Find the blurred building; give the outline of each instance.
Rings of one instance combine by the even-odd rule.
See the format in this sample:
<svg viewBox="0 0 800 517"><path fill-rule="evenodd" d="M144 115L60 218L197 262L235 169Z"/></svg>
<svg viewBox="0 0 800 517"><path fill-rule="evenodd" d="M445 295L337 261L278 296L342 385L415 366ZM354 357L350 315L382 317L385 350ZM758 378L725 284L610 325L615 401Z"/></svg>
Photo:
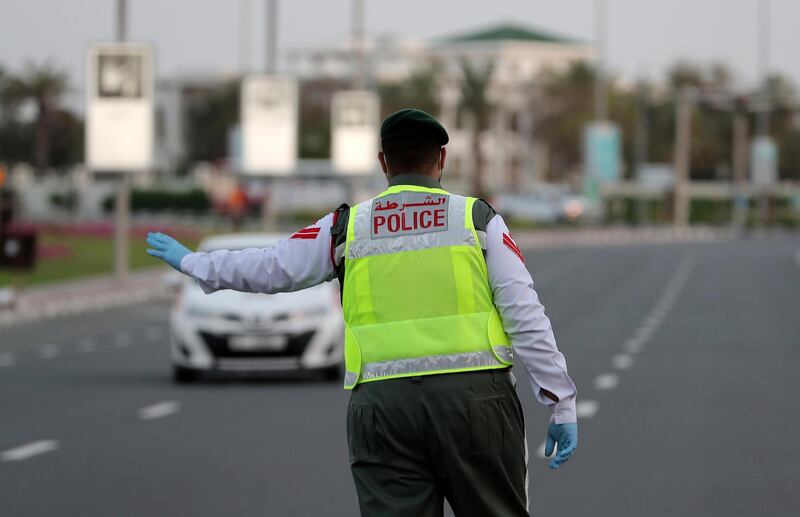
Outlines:
<svg viewBox="0 0 800 517"><path fill-rule="evenodd" d="M474 149L477 141L492 182L486 184L490 191L506 191L519 188L537 179L537 146L532 144L531 100L537 75L545 69L559 69L573 62L593 59L593 46L586 42L517 24L505 23L478 30L427 40L386 37L366 37L364 58L370 87L401 82L421 70L434 70L436 77L436 96L440 109L439 116L451 134L448 185L454 188L468 184L474 171ZM301 124L329 124L331 94L352 84L356 71L353 40L345 40L338 45L288 49L284 55L285 72L301 81ZM157 82L157 169L169 172L186 163L190 129L187 125L187 109L193 102L238 79L233 76L210 75L175 77ZM481 73L489 73L487 93L492 106L488 127L481 128L476 140L476 130L461 98L461 83L465 65Z"/></svg>
<svg viewBox="0 0 800 517"><path fill-rule="evenodd" d="M504 23L486 28L428 40L406 39L383 37L366 40L365 61L373 84L396 83L408 78L418 71L430 67L437 72L437 96L442 110L438 115L451 133L449 179L466 183L473 172L475 129L464 112L461 96L461 84L464 66L480 71L488 70L491 75L487 93L494 108L488 128L484 128L478 138L485 162L491 173L491 191L516 189L537 179L537 145L532 144L531 98L536 86L535 79L543 70L563 68L574 62L593 59L593 46L586 42L518 24ZM349 81L355 74L353 41L345 41L340 46L294 49L287 51L288 72L306 81Z"/></svg>
<svg viewBox="0 0 800 517"><path fill-rule="evenodd" d="M525 26L505 23L488 28L430 40L408 39L386 37L366 38L365 58L371 77L377 83L398 81L408 77L422 66L435 63L447 75L459 76L464 62L477 67L493 65L493 79L502 82L516 82L532 80L542 69L563 67L571 62L592 59L593 49L589 43ZM289 49L286 54L287 72L301 79L318 79L322 78L346 80L354 76L353 53L353 42L349 40L338 46Z"/></svg>

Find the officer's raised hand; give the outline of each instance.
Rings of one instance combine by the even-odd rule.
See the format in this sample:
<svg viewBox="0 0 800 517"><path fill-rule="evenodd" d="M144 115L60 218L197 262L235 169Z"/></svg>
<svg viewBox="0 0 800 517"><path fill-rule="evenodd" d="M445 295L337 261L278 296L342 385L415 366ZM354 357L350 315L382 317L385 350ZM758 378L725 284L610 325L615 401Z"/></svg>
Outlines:
<svg viewBox="0 0 800 517"><path fill-rule="evenodd" d="M157 233L148 233L146 241L151 248L147 249L147 253L155 257L162 259L179 272L182 271L180 266L182 258L193 252L173 238L165 234L156 232Z"/></svg>
<svg viewBox="0 0 800 517"><path fill-rule="evenodd" d="M559 424L551 423L548 428L545 450L545 456L549 457L552 455L557 443L557 451L555 456L548 465L552 469L557 469L573 455L578 443L578 430L577 423L567 423Z"/></svg>

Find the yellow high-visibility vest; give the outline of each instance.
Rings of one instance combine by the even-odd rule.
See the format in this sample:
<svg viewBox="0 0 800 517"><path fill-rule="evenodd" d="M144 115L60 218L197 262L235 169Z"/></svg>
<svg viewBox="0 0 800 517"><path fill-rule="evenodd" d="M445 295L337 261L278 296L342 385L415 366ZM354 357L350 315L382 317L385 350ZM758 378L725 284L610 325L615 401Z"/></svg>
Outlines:
<svg viewBox="0 0 800 517"><path fill-rule="evenodd" d="M502 368L510 366L513 360L511 345L494 304L479 235L473 224L472 207L476 199L453 194L441 189L397 184L375 198L350 208L344 254L345 272L343 291L343 311L345 323L345 388L351 389L358 383L401 377Z"/></svg>

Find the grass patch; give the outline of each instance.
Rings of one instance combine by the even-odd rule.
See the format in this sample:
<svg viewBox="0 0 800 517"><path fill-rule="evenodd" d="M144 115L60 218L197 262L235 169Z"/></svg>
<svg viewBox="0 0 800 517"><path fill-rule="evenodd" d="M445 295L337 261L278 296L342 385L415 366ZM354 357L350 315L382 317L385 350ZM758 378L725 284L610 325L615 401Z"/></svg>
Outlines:
<svg viewBox="0 0 800 517"><path fill-rule="evenodd" d="M39 243L44 246L64 246L70 248L70 256L38 260L34 269L30 271L4 269L0 269L0 286L16 285L23 287L59 281L111 274L113 270L113 238L92 236L66 235L55 232L41 232L39 236ZM164 263L146 254L146 244L142 236L130 236L129 241L129 265L131 270L139 270L151 267L163 267ZM200 237L182 238L181 242L192 250L199 243Z"/></svg>

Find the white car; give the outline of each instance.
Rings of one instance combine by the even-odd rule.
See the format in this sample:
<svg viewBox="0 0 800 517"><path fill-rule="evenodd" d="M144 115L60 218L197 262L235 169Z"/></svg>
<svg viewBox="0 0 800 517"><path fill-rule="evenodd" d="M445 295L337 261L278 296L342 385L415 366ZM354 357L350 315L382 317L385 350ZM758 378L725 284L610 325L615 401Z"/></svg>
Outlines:
<svg viewBox="0 0 800 517"><path fill-rule="evenodd" d="M214 371L243 372L299 372L314 371L331 380L339 379L342 373L344 328L339 297L338 282L334 281L296 292L271 295L246 293L225 290L206 295L194 279L185 278L171 313L171 351L174 381L187 382L197 379L203 372ZM233 234L208 238L199 245L199 251L228 250L271 246L287 236L270 234Z"/></svg>

